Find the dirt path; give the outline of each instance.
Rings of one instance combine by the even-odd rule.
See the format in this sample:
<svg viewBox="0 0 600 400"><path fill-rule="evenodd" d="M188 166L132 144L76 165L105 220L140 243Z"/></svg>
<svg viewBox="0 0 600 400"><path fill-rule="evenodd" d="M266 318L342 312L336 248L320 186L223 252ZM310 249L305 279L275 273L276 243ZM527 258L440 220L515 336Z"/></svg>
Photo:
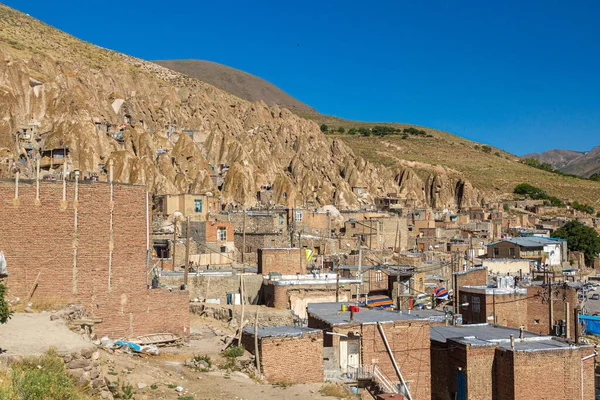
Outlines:
<svg viewBox="0 0 600 400"><path fill-rule="evenodd" d="M177 348L161 348L161 356L150 356L142 358L124 354L120 355L111 355L106 353L102 355L104 375L110 380L123 383L128 382L134 391L136 400L211 400L215 399L252 400L309 399L337 399L334 397L325 397L318 393L323 384L312 384L294 385L284 388L261 384L241 374L223 371L197 372L183 365L185 360L195 355L208 355L216 363L221 362L220 352L223 347L222 336L214 333L232 333L225 324L219 321L192 316L192 330L194 337L187 345ZM183 388L182 392L176 392L177 385Z"/></svg>
<svg viewBox="0 0 600 400"><path fill-rule="evenodd" d="M51 321L49 313L16 313L6 324L0 325L0 347L2 350L2 357L18 355L29 356L40 355L47 351L52 347L59 351L68 351L72 352L91 345L91 343L87 341L80 335L69 330L62 319Z"/></svg>

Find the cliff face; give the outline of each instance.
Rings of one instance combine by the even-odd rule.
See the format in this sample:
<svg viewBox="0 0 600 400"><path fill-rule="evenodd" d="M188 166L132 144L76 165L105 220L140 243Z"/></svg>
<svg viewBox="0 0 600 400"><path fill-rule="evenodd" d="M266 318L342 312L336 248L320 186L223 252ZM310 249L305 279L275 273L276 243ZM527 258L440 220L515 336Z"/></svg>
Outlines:
<svg viewBox="0 0 600 400"><path fill-rule="evenodd" d="M250 103L196 80L147 62L87 44L6 7L0 6L0 118L0 176L8 177L18 168L24 177L33 177L35 172L33 157L40 152L46 156L51 149L68 149L68 170L79 169L84 176L105 174L109 161L114 162L114 178L119 181L146 185L153 193L210 192L221 194L225 204L248 206L256 203L256 194L262 185L272 185L274 203L292 203L336 204L342 207L352 207L372 201L373 195L394 192L407 193L418 203L440 207L480 204L483 197L466 182L443 171L421 169L418 173L409 168L395 172L369 163L358 157L341 141L328 141L315 123L301 118L284 109L259 102ZM368 195L355 195L353 187L367 187ZM60 172L64 166L52 164L45 173ZM29 138L17 132L32 134Z"/></svg>

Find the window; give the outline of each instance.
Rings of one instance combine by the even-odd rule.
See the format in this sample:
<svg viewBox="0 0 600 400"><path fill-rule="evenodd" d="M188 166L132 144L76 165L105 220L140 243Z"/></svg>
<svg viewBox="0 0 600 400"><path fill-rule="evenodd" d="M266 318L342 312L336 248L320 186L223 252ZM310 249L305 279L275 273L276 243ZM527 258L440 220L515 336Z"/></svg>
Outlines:
<svg viewBox="0 0 600 400"><path fill-rule="evenodd" d="M225 227L218 227L217 230L217 240L222 241L226 241L227 239L227 228Z"/></svg>
<svg viewBox="0 0 600 400"><path fill-rule="evenodd" d="M377 272L376 275L376 282L381 282L382 280L382 274L381 272Z"/></svg>
<svg viewBox="0 0 600 400"><path fill-rule="evenodd" d="M479 313L480 311L480 298L478 297L472 297L472 301L473 305L472 311L475 312Z"/></svg>
<svg viewBox="0 0 600 400"><path fill-rule="evenodd" d="M284 219L283 215L280 214L279 217L279 223L280 225L284 225Z"/></svg>
<svg viewBox="0 0 600 400"><path fill-rule="evenodd" d="M357 188L357 194L361 195L362 193L362 188Z"/></svg>
<svg viewBox="0 0 600 400"><path fill-rule="evenodd" d="M499 248L495 248L494 247L493 252L494 257L498 257L499 255Z"/></svg>
<svg viewBox="0 0 600 400"><path fill-rule="evenodd" d="M202 213L202 199L195 199L194 202L194 212L197 213Z"/></svg>
<svg viewBox="0 0 600 400"><path fill-rule="evenodd" d="M510 256L513 257L515 256L515 248L510 248L509 251Z"/></svg>
<svg viewBox="0 0 600 400"><path fill-rule="evenodd" d="M302 222L302 211L296 211L295 214L295 218L296 222Z"/></svg>
<svg viewBox="0 0 600 400"><path fill-rule="evenodd" d="M227 251L227 250L226 246L221 246L220 248L220 252L222 253L226 253Z"/></svg>

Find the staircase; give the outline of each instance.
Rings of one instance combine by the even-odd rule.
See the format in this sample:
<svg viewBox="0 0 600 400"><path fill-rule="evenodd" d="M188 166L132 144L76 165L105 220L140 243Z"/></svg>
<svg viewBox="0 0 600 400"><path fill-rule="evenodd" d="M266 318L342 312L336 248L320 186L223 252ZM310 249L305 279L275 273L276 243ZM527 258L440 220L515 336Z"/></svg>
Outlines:
<svg viewBox="0 0 600 400"><path fill-rule="evenodd" d="M377 389L378 393L392 393L399 394L398 387L384 372L376 363L371 365L363 365L357 368L353 368L351 373L354 379L358 381L371 381Z"/></svg>

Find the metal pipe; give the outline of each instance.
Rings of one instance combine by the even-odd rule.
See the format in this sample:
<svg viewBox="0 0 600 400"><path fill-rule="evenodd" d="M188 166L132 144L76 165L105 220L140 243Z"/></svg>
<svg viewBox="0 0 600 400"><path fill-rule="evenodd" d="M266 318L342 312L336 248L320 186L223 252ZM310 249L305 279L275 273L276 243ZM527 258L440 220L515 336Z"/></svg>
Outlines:
<svg viewBox="0 0 600 400"><path fill-rule="evenodd" d="M406 394L407 400L413 400L409 390L407 385L395 360L394 354L393 353L388 342L384 331L381 322L378 322L378 328L381 336L384 342L384 344L389 355L396 373L400 380Z"/></svg>
<svg viewBox="0 0 600 400"><path fill-rule="evenodd" d="M584 361L595 357L598 355L598 351L594 349L594 353L585 357L581 358L581 400L585 400L584 391Z"/></svg>

